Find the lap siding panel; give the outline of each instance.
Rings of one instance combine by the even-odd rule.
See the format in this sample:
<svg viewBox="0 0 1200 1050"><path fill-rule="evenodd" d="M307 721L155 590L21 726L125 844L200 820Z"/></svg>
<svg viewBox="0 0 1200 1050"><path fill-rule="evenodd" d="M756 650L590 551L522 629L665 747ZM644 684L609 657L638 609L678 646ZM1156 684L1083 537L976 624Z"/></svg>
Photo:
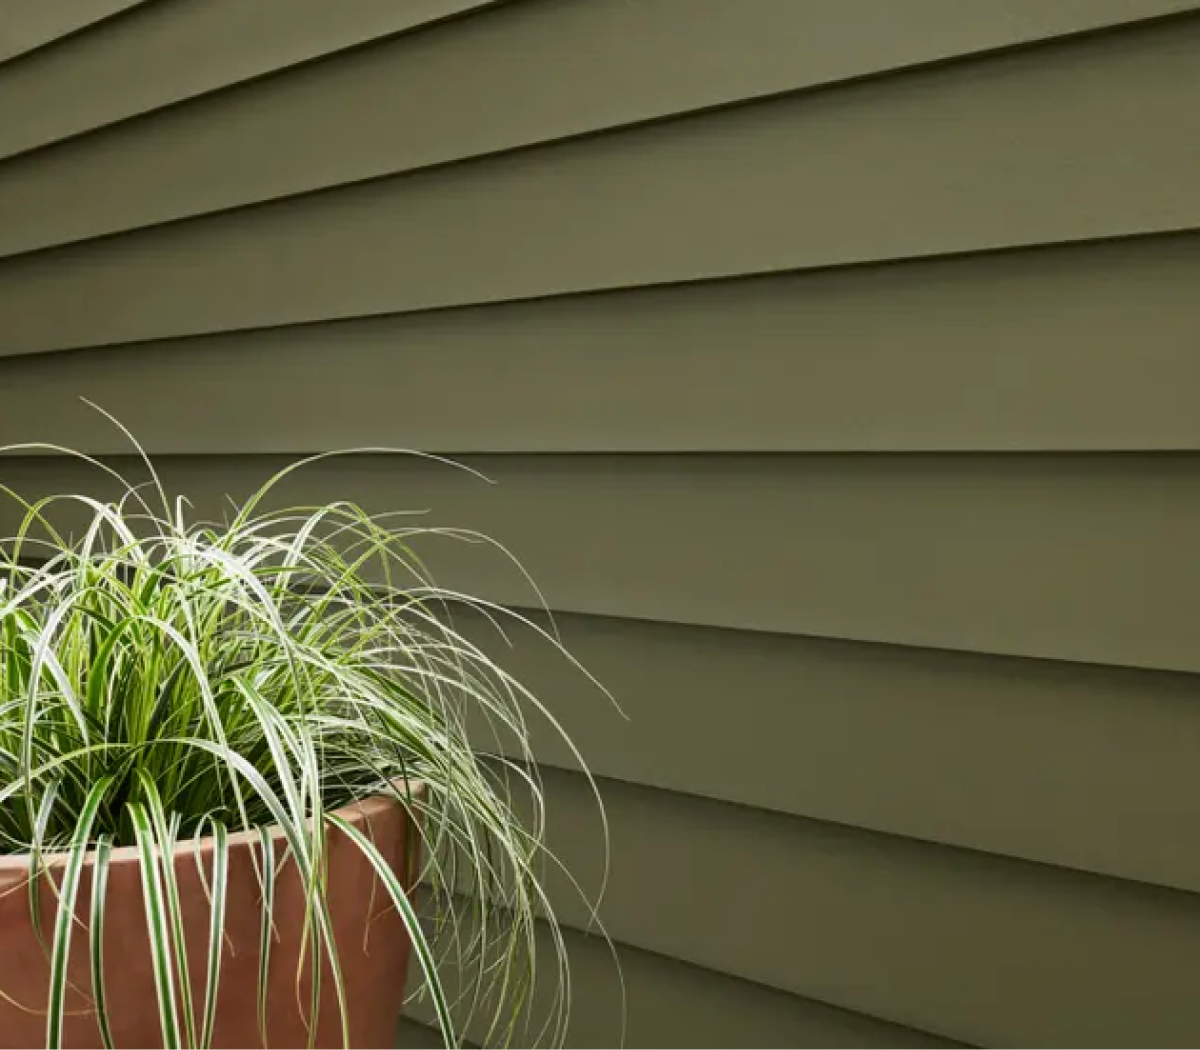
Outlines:
<svg viewBox="0 0 1200 1050"><path fill-rule="evenodd" d="M1200 6L1193 0L1015 0L1005 5L873 0L415 0L73 1L50 8L20 0L0 21L0 444L42 439L79 447L141 477L127 445L80 397L114 411L156 458L168 483L208 514L298 453L393 445L452 455L497 483L407 457L367 456L318 464L288 485L289 500L355 499L374 510L427 509L426 523L480 528L510 547L541 586L568 648L614 692L629 721L544 641L519 628L508 647L469 615L462 620L559 714L597 773L613 829L613 875L601 914L625 971L629 1046L1196 1046L1200 1029L1193 977L1200 952L1200 646L1200 418L1193 394L1200 376L1200 92ZM614 960L579 902L555 882L576 977L569 1046L609 1045L621 1036ZM553 847L594 887L600 861L596 812L570 752L539 727ZM422 548L439 578L536 617L536 595L501 555L440 540ZM0 454L0 481L26 494L110 491L97 471L51 452ZM438 1045L419 1002L397 1037L406 1045Z"/></svg>

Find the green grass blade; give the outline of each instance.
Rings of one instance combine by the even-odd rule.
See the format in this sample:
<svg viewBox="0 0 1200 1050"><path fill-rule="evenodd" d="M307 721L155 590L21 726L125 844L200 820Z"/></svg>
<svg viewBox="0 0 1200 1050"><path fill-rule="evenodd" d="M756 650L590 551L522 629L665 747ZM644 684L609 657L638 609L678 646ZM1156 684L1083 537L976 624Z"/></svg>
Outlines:
<svg viewBox="0 0 1200 1050"><path fill-rule="evenodd" d="M139 866L161 1031L164 1047L175 1050L181 1046L170 940L170 923L165 904L158 863L155 834L149 817L142 803L131 803L126 807L133 825L139 854Z"/></svg>
<svg viewBox="0 0 1200 1050"><path fill-rule="evenodd" d="M350 1046L349 1005L340 960L338 947L333 935L332 917L329 910L328 902L323 891L314 900L314 913L321 944L330 963L344 1046ZM313 1019L312 1034L315 1038L318 1011L320 986L319 979L321 955L314 949L311 1015Z"/></svg>
<svg viewBox="0 0 1200 1050"><path fill-rule="evenodd" d="M97 1020L103 1046L107 1050L113 1050L114 1046L107 1006L105 970L103 952L108 876L112 845L112 836L105 834L98 841L94 857L90 925L89 930L93 996Z"/></svg>
<svg viewBox="0 0 1200 1050"><path fill-rule="evenodd" d="M36 937L43 951L48 955L50 950L41 921L41 875L44 870L40 847L45 838L47 826L53 814L62 778L57 777L47 785L36 814L31 838L32 846L30 850L30 871L27 883L27 893L32 925Z"/></svg>
<svg viewBox="0 0 1200 1050"><path fill-rule="evenodd" d="M75 906L81 875L88 852L92 827L98 810L112 783L111 778L105 777L93 786L86 799L72 840L59 898L51 955L51 967L47 1013L46 1045L49 1050L58 1050L62 1043L68 968L73 927L76 921Z"/></svg>
<svg viewBox="0 0 1200 1050"><path fill-rule="evenodd" d="M210 924L206 982L204 1018L200 1046L205 1049L211 1046L216 1014L222 953L224 946L224 932L227 895L229 850L227 828L219 821L212 821L212 839L213 867L210 888Z"/></svg>
<svg viewBox="0 0 1200 1050"><path fill-rule="evenodd" d="M445 1044L449 1048L457 1046L457 1040L444 989L432 951L404 886L370 839L345 819L334 814L329 814L327 820L342 831L355 843L372 865L388 892L406 927L426 985L429 989Z"/></svg>
<svg viewBox="0 0 1200 1050"><path fill-rule="evenodd" d="M265 828L259 828L259 842L262 855L261 874L261 913L258 988L258 1019L260 1035L264 1047L269 1045L269 1036L267 1028L268 983L270 967L271 948L274 934L274 899L276 870L275 865L274 844L270 834Z"/></svg>
<svg viewBox="0 0 1200 1050"><path fill-rule="evenodd" d="M175 837L170 828L159 792L154 782L144 770L138 769L138 780L157 839L161 878L168 918L170 923L170 950L172 958L172 973L178 977L178 993L181 1004L187 1045L194 1047L197 1043L186 942L178 884L173 858Z"/></svg>

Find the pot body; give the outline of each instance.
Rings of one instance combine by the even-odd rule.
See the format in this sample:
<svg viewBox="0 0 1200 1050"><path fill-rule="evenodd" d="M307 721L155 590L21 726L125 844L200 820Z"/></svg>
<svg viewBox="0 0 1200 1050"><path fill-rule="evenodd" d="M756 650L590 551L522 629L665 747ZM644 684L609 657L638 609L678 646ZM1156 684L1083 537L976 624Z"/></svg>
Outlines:
<svg viewBox="0 0 1200 1050"><path fill-rule="evenodd" d="M331 827L327 833L328 903L346 994L350 1047L394 1047L410 946L404 923L370 862L344 833ZM120 1049L163 1047L137 854L133 848L114 849L109 869L104 926L105 994L114 1044ZM263 1047L258 1012L262 895L254 861L262 859L256 833L230 835L225 931L213 1047ZM28 858L12 856L0 860L0 1048L45 1046L49 963L31 920L27 894ZM304 943L304 891L297 873L276 830L275 933L271 943L267 987L267 1046L285 1048L310 1045L311 941ZM211 840L180 843L173 858L181 900L189 975L197 1030L202 1026L211 911L205 887L211 880ZM88 921L92 878L90 860L81 881L69 962L64 1047L102 1047L93 1005ZM391 798L377 797L345 808L340 814L370 838L407 887L412 887L410 846L416 835L406 810ZM314 1046L342 1047L342 1024L329 960L323 957ZM48 943L54 927L56 900L48 878L40 896L43 928ZM53 865L54 881L61 879L61 867Z"/></svg>

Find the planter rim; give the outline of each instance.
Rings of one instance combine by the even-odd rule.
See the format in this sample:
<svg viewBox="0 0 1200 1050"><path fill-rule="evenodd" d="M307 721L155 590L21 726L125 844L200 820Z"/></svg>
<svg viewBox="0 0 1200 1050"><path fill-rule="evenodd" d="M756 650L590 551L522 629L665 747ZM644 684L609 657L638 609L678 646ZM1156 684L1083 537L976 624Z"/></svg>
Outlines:
<svg viewBox="0 0 1200 1050"><path fill-rule="evenodd" d="M396 802L396 795L376 793L354 801L329 812L355 823L354 817L368 821ZM30 869L30 852L0 855L0 884L9 885L15 874L27 879ZM173 860L185 855L203 857L212 852L213 836L190 838L176 843L172 852ZM265 827L274 843L283 837L283 831L276 823L228 833L228 844L230 848L259 840L259 827ZM114 847L110 852L110 865L140 862L139 847L133 845ZM421 781L406 782L401 780L394 783L399 794L417 798L424 794L425 784ZM66 864L70 854L62 851L43 854L43 867L54 867ZM92 864L96 851L90 848L85 857L85 867Z"/></svg>

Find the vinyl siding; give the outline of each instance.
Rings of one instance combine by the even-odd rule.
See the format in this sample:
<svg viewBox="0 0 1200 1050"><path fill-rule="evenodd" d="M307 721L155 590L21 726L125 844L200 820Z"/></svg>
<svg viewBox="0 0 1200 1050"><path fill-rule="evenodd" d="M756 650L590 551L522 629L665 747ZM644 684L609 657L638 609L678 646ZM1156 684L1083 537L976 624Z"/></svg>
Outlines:
<svg viewBox="0 0 1200 1050"><path fill-rule="evenodd" d="M58 0L54 3L45 3L40 0L6 0L0 15L0 63L31 52L95 25L146 0Z"/></svg>
<svg viewBox="0 0 1200 1050"><path fill-rule="evenodd" d="M1192 628L1200 613L1198 364L1200 3L1160 0L1017 0L1005 6L871 0L588 0L208 4L147 0L111 17L79 22L0 66L0 441L57 440L138 467L83 396L118 414L203 512L254 486L292 454L393 445L452 455L496 483L424 461L372 456L315 465L287 490L296 499L352 498L375 510L429 509L428 522L483 529L511 549L539 583L569 649L612 690L631 718L620 719L587 680L527 630L500 651L560 715L598 774L613 826L613 875L603 915L626 974L629 1046L1194 1046L1200 1026L1191 977L1200 954L1200 767L1200 662ZM560 889L577 983L570 1046L603 1046L619 1037L619 998L609 951ZM598 824L575 760L548 737L537 744L546 765L553 846L595 884ZM425 551L440 578L526 612L538 603L521 573L494 552L434 543ZM0 460L0 480L26 493L106 486L94 470L32 449ZM400 1036L411 1046L436 1039L418 1011Z"/></svg>

